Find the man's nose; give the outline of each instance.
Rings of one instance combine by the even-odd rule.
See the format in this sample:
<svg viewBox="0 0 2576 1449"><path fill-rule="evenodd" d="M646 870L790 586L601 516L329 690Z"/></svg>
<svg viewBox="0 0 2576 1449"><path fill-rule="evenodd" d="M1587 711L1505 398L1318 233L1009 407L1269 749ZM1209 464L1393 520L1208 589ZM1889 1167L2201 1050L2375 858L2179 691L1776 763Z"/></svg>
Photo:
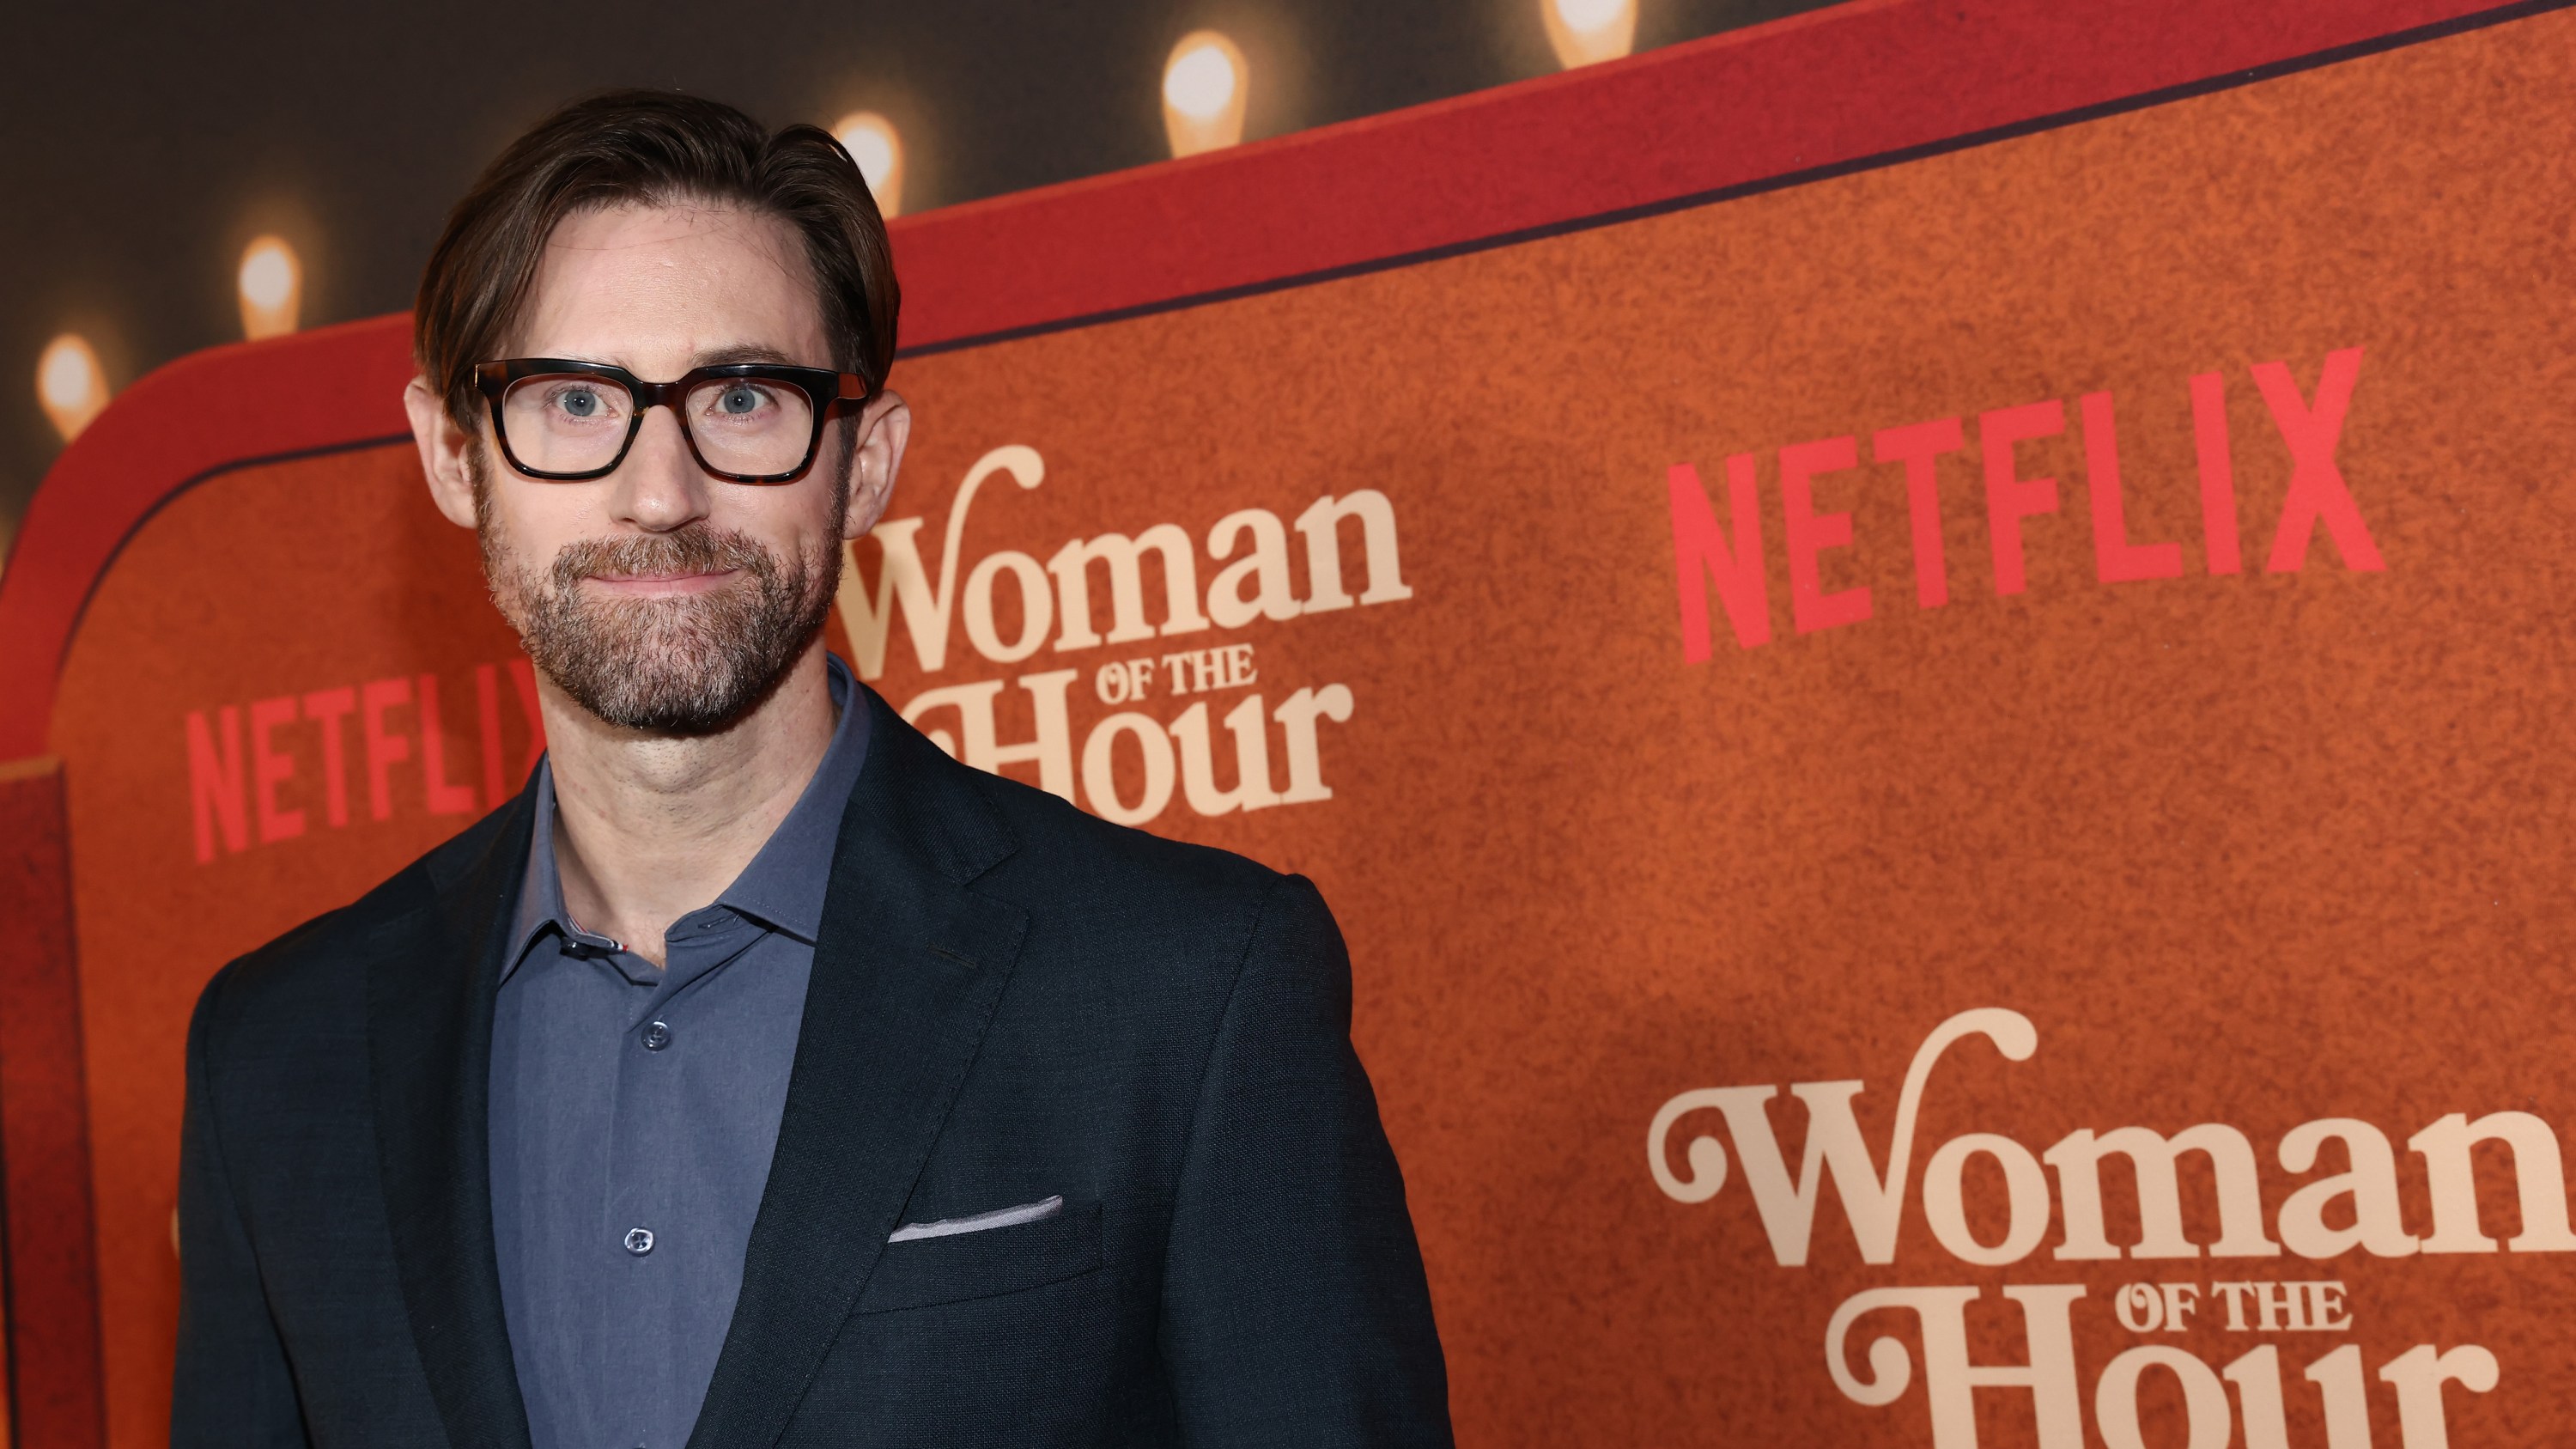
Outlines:
<svg viewBox="0 0 2576 1449"><path fill-rule="evenodd" d="M708 516L712 498L711 481L694 457L676 417L666 407L647 410L630 453L609 480L615 486L611 504L618 520L651 532L669 532Z"/></svg>

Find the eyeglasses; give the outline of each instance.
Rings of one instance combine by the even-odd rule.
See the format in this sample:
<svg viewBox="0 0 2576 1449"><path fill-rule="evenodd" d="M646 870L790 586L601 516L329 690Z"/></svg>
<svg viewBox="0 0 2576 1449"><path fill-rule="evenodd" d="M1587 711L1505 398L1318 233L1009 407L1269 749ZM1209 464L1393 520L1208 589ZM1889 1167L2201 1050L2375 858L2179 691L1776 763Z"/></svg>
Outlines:
<svg viewBox="0 0 2576 1449"><path fill-rule="evenodd" d="M863 376L824 369L762 363L702 366L671 382L646 383L621 367L538 357L485 363L475 369L477 387L488 402L502 452L513 468L533 479L580 482L604 477L622 464L650 407L671 406L697 463L709 473L727 481L751 484L791 483L811 468L827 417L844 404L863 404L878 391Z"/></svg>

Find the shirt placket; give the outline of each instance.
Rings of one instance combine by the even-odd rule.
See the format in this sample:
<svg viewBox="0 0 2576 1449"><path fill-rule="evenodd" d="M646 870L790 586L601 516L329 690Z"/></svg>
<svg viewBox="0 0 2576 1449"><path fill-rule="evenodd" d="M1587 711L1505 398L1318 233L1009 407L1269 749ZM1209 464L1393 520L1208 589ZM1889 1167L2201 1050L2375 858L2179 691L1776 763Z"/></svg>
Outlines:
<svg viewBox="0 0 2576 1449"><path fill-rule="evenodd" d="M702 1246L689 1240L691 1184L679 1179L666 1138L685 1112L683 1058L690 1048L686 1020L690 998L755 940L759 932L731 913L711 909L676 921L666 936L666 965L659 973L631 955L616 964L648 983L630 988L640 1003L631 1010L620 1037L607 1199L612 1206L607 1231L624 1263L611 1277L620 1287L607 1306L611 1325L667 1325L673 1322ZM630 1426L618 1444L674 1449L689 1426L678 1422L672 1396L678 1365L667 1333L648 1329L633 1336L631 1413L611 1417Z"/></svg>
<svg viewBox="0 0 2576 1449"><path fill-rule="evenodd" d="M652 1334L641 1327L660 1320L654 1300L663 1275L653 1273L649 1253L634 1253L625 1245L628 1233L647 1228L649 1172L637 1159L652 1135L649 1084L637 1072L630 1043L632 1030L621 1030L613 1067L604 1192L583 1254L603 1262L601 1303L592 1329L603 1337L590 1359L613 1366L592 1384L597 1426L605 1431L600 1449L623 1449L650 1444L651 1385L660 1377L651 1352ZM614 1022L624 1022L652 992L653 971L640 957L621 951L593 959L605 983L614 987L619 1006Z"/></svg>

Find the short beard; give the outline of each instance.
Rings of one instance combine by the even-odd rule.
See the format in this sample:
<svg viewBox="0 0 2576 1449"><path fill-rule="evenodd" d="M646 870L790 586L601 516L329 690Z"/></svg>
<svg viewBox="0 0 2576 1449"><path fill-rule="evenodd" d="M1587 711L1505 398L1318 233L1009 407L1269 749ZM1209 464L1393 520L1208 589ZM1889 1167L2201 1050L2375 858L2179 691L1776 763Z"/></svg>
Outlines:
<svg viewBox="0 0 2576 1449"><path fill-rule="evenodd" d="M474 475L479 541L491 597L518 633L529 659L576 703L611 726L665 735L700 736L720 732L742 719L773 693L822 628L837 591L842 561L838 538L849 495L844 467L823 549L786 560L746 535L696 522L669 533L580 540L564 547L544 575L519 563L491 509L482 467ZM596 576L725 571L738 570L739 578L709 593L655 598L609 599L580 589L581 580Z"/></svg>

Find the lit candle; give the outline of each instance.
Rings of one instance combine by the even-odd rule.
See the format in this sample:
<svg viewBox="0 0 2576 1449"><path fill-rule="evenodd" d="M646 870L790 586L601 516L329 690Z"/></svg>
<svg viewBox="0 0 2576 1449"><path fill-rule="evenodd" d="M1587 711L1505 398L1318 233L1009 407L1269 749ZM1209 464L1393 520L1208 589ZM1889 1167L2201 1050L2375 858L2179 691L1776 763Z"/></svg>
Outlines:
<svg viewBox="0 0 2576 1449"><path fill-rule="evenodd" d="M79 335L67 333L54 338L42 352L37 369L37 387L40 403L60 435L68 443L106 406L109 395L102 367L92 345Z"/></svg>
<svg viewBox="0 0 2576 1449"><path fill-rule="evenodd" d="M1227 37L1212 31L1199 31L1183 37L1170 54L1164 75L1163 96L1167 132L1174 156L1186 156L1237 144L1242 138L1249 69L1240 50Z"/></svg>
<svg viewBox="0 0 2576 1449"><path fill-rule="evenodd" d="M857 165L883 216L890 219L900 214L904 164L904 155L900 137L891 122L878 113L862 111L846 115L831 129Z"/></svg>
<svg viewBox="0 0 2576 1449"><path fill-rule="evenodd" d="M238 275L238 288L244 336L253 340L293 333L297 329L301 289L301 266L291 246L272 234L252 241L243 253Z"/></svg>
<svg viewBox="0 0 2576 1449"><path fill-rule="evenodd" d="M1563 67L1570 68L1627 55L1633 50L1637 0L1539 0L1548 37Z"/></svg>

